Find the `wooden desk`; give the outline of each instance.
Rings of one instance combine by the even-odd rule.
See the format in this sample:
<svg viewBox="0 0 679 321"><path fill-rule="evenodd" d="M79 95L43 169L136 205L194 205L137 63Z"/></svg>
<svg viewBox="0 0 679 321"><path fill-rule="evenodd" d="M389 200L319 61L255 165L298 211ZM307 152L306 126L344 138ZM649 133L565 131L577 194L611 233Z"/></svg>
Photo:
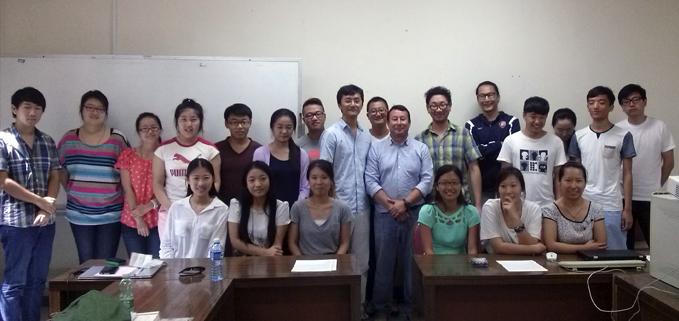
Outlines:
<svg viewBox="0 0 679 321"><path fill-rule="evenodd" d="M639 304L629 311L621 312L614 314L617 320L629 320L635 312L640 311L632 320L650 320L654 321L673 320L679 320L679 289L659 281L650 285L662 290L669 291L676 294L673 295L652 289L644 289L639 295ZM639 290L643 287L656 280L647 273L640 274L616 274L613 283L613 288L614 296L613 305L615 310L627 308L632 305Z"/></svg>
<svg viewBox="0 0 679 321"><path fill-rule="evenodd" d="M418 304L419 314L426 320L448 320L452 317L462 320L600 320L608 318L607 314L599 312L591 303L587 288L586 281L589 274L569 272L561 268L555 263L547 262L543 256L479 255L414 255L414 288L421 291ZM612 274L596 274L591 278L590 283L594 300L602 309L610 309L612 298ZM495 260L530 260L530 258L546 268L548 272L532 272L526 273L508 272ZM486 257L489 262L489 268L474 268L469 264L470 257ZM559 255L559 260L576 260L576 255Z"/></svg>
<svg viewBox="0 0 679 321"><path fill-rule="evenodd" d="M72 274L83 268L87 268L93 266L101 266L105 265L105 260L89 260L81 265L62 274L50 280L48 284L49 298L49 310L50 314L58 312L65 308L68 302L91 290L97 290L101 291L113 283L120 281L113 279L85 280L79 280L77 275ZM154 277L154 279L167 280L177 280L179 277L178 273L185 267L202 265L205 266L206 259L173 259L173 263L161 268Z"/></svg>
<svg viewBox="0 0 679 321"><path fill-rule="evenodd" d="M353 255L329 255L323 256L244 257L234 257L224 258L224 277L230 279L233 290L233 314L236 320L316 320L320 318L326 320L360 320L360 274L357 261ZM86 291L94 289L102 290L118 280L79 280L71 273L79 269L74 269L55 278L49 282L50 296L50 312L59 312L67 291ZM209 277L209 259L181 259L165 260L167 264L153 277L152 282L171 282L164 291L170 294L180 290L170 288L178 285L174 282L179 280L178 272L187 266L206 266L205 277ZM337 259L337 271L317 273L294 273L290 272L297 259ZM103 265L99 262L88 262L81 266Z"/></svg>
<svg viewBox="0 0 679 321"><path fill-rule="evenodd" d="M138 279L134 281L134 312L148 312L159 311L162 318L181 318L192 317L194 321L227 321L234 320L233 299L234 290L231 278L216 282L211 282L208 276L203 275L202 277L183 277L179 280ZM117 297L119 293L118 285L116 281L101 292Z"/></svg>

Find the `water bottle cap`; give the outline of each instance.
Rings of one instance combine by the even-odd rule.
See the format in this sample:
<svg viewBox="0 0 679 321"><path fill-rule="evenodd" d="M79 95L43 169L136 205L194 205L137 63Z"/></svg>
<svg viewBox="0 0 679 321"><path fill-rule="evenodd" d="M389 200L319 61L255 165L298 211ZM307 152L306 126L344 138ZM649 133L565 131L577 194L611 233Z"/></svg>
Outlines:
<svg viewBox="0 0 679 321"><path fill-rule="evenodd" d="M219 243L220 242L220 238L219 237L215 237L217 238L214 238L213 243Z"/></svg>

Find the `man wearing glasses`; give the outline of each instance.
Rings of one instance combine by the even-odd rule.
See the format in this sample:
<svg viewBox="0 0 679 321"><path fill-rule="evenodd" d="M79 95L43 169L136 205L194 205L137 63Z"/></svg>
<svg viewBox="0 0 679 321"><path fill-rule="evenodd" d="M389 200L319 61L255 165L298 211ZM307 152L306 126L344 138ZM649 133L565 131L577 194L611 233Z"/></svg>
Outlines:
<svg viewBox="0 0 679 321"><path fill-rule="evenodd" d="M647 244L650 246L650 202L652 193L658 190L667 180L674 166L674 152L675 144L668 126L660 120L645 115L645 109L647 101L645 89L635 84L629 84L621 89L618 95L618 100L628 118L617 123L616 125L632 134L635 148L637 155L632 165L633 188L632 199L632 214L635 224L639 224ZM635 238L634 233L634 225L627 233L627 249L634 249Z"/></svg>
<svg viewBox="0 0 679 321"><path fill-rule="evenodd" d="M220 153L221 159L221 166L220 170L221 180L221 184L218 193L218 197L226 204L230 204L231 199L236 198L241 196L244 188L242 181L243 173L245 169L252 161L254 152L261 144L249 138L248 135L252 119L252 111L247 105L238 103L226 108L224 113L225 127L229 130L230 134L226 139L215 144ZM225 249L224 254L231 254L230 249ZM227 243L227 247L231 246Z"/></svg>
<svg viewBox="0 0 679 321"><path fill-rule="evenodd" d="M316 98L310 98L304 102L302 110L303 120L308 130L308 134L301 137L296 140L296 144L307 152L310 160L317 159L320 157L320 151L319 144L320 138L324 130L325 118L324 107L320 99Z"/></svg>
<svg viewBox="0 0 679 321"><path fill-rule="evenodd" d="M453 124L448 119L451 109L451 93L446 87L438 86L430 89L425 93L426 107L432 119L432 123L423 131L414 138L428 146L433 161L434 173L441 166L448 164L454 165L461 169L463 174L462 189L463 195L469 204L474 204L478 211L481 212L482 200L481 194L482 188L481 174L479 169L478 160L481 156L475 142L467 129Z"/></svg>
<svg viewBox="0 0 679 321"><path fill-rule="evenodd" d="M369 131L372 137L373 143L379 142L388 138L390 132L387 126L387 120L388 104L386 100L381 97L377 96L370 99L367 104L367 117L371 124L371 128Z"/></svg>
<svg viewBox="0 0 679 321"><path fill-rule="evenodd" d="M487 199L495 198L495 189L496 177L499 172L501 165L497 158L505 138L514 133L520 131L520 123L518 118L498 110L498 104L500 100L500 96L498 88L496 84L490 81L484 81L477 86L476 93L477 101L482 111L478 116L466 122L465 127L471 134L481 154L481 157L478 162L482 179L482 200L484 204Z"/></svg>

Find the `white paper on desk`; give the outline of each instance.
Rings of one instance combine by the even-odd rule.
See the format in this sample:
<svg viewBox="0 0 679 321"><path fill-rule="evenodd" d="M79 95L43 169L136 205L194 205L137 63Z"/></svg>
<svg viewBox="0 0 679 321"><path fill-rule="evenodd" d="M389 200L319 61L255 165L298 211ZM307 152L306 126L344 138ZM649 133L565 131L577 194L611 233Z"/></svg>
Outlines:
<svg viewBox="0 0 679 321"><path fill-rule="evenodd" d="M500 264L509 272L544 272L548 271L548 270L533 260L497 260L496 262Z"/></svg>
<svg viewBox="0 0 679 321"><path fill-rule="evenodd" d="M121 278L125 274L132 274L132 272L137 270L137 267L131 266L119 266L117 271L113 274L105 274L97 273L94 275L95 277L110 278Z"/></svg>
<svg viewBox="0 0 679 321"><path fill-rule="evenodd" d="M291 272L321 272L336 271L337 267L337 259L323 259L321 260L296 260Z"/></svg>

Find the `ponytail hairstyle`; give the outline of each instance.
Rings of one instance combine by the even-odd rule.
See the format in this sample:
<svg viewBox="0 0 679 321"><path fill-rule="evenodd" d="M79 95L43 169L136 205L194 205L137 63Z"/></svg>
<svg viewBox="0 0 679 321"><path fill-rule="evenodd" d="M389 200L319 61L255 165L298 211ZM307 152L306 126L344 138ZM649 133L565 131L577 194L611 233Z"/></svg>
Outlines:
<svg viewBox="0 0 679 321"><path fill-rule="evenodd" d="M203 168L207 169L210 174L212 175L213 179L213 183L209 191L209 196L214 197L218 194L214 184L214 180L215 176L214 169L211 163L207 159L201 158L196 158L190 162L187 168L187 172L186 176L187 180L188 180L191 173L195 170L199 168ZM187 191L187 197L192 195L194 193L191 189L190 184L188 184Z"/></svg>
<svg viewBox="0 0 679 321"><path fill-rule="evenodd" d="M199 119L200 123L197 133L201 133L203 130L203 124L204 118L203 109L201 105L192 99L186 98L176 107L174 117L175 127L178 131L178 121L181 114L184 110L189 109L193 109L196 113Z"/></svg>
<svg viewBox="0 0 679 321"><path fill-rule="evenodd" d="M239 239L247 244L251 244L252 242L249 236L248 229L251 207L254 199L247 186L247 177L250 171L254 169L258 169L262 171L268 176L269 182L269 188L265 198L264 213L268 216L267 233L267 243L271 245L274 241L276 236L276 222L277 201L273 187L273 178L272 173L268 165L261 161L254 161L247 166L244 172L242 179L243 186L245 186L242 196L238 199L241 206L241 210L240 221L238 227L238 235Z"/></svg>
<svg viewBox="0 0 679 321"><path fill-rule="evenodd" d="M270 122L270 128L273 132L274 125L277 120L282 117L287 117L291 119L293 126L293 134L297 126L297 121L295 113L288 109L283 108L277 110L272 114ZM294 168L301 168L301 152L300 147L296 145L296 144L291 137L288 141L289 149L289 159Z"/></svg>
<svg viewBox="0 0 679 321"><path fill-rule="evenodd" d="M336 193L335 194L336 187L335 189L334 173L332 163L326 160L318 159L312 161L309 165L308 170L306 176L307 180L309 180L311 169L317 168L321 170L328 176L331 181L331 187L328 193L328 197L334 198ZM309 196L313 196L311 190Z"/></svg>

